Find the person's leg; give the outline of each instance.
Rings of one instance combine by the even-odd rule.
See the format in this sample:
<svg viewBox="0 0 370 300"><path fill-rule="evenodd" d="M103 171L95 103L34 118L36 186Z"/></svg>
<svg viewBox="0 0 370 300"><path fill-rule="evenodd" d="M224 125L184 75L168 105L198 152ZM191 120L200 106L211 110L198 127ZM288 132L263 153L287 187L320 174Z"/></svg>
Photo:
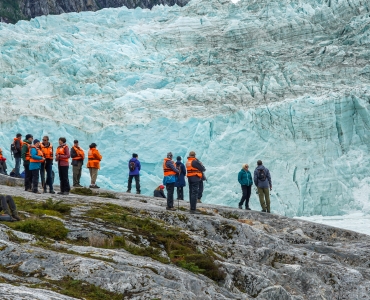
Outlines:
<svg viewBox="0 0 370 300"><path fill-rule="evenodd" d="M49 191L51 192L53 191L53 187L52 170L52 164L51 162L47 162L46 165L46 183L44 188L46 189L46 186L49 186Z"/></svg>
<svg viewBox="0 0 370 300"><path fill-rule="evenodd" d="M246 186L246 198L245 207L246 209L250 209L249 206L249 202L251 194L251 190L252 186Z"/></svg>
<svg viewBox="0 0 370 300"><path fill-rule="evenodd" d="M244 202L245 201L247 196L247 192L246 185L241 185L242 192L242 196L240 201L238 205L240 209L241 207L242 209L242 206Z"/></svg>
<svg viewBox="0 0 370 300"><path fill-rule="evenodd" d="M94 182L93 185L96 186L96 184L98 173L98 169L96 168L91 168L92 170L92 182Z"/></svg>
<svg viewBox="0 0 370 300"><path fill-rule="evenodd" d="M70 192L70 186L68 174L69 168L69 166L63 166L64 178L64 182L65 180L64 186L65 192Z"/></svg>
<svg viewBox="0 0 370 300"><path fill-rule="evenodd" d="M32 170L32 191L35 193L39 192L38 191L39 175L40 170L38 169L34 170Z"/></svg>
<svg viewBox="0 0 370 300"><path fill-rule="evenodd" d="M19 221L20 219L18 215L17 209L14 201L12 197L8 195L6 197L6 201L9 208L11 212L11 216L15 219Z"/></svg>
<svg viewBox="0 0 370 300"><path fill-rule="evenodd" d="M78 161L78 170L77 177L78 185L81 185L80 182L81 177L82 173L82 171L83 161Z"/></svg>
<svg viewBox="0 0 370 300"><path fill-rule="evenodd" d="M264 193L263 188L258 187L258 192L260 203L262 210L266 211L266 205L264 199Z"/></svg>
<svg viewBox="0 0 370 300"><path fill-rule="evenodd" d="M63 174L63 170L62 168L64 167L58 166L58 170L60 182L60 192L63 193L65 191L64 186Z"/></svg>
<svg viewBox="0 0 370 300"><path fill-rule="evenodd" d="M127 191L131 191L132 185L132 181L134 176L133 175L129 175L128 182L128 184Z"/></svg>
<svg viewBox="0 0 370 300"><path fill-rule="evenodd" d="M201 182L197 181L199 182L191 182L189 183L190 199L190 210L196 210L197 200L198 195L199 191L199 183Z"/></svg>
<svg viewBox="0 0 370 300"><path fill-rule="evenodd" d="M184 187L180 187L180 193L181 195L180 200L184 200Z"/></svg>
<svg viewBox="0 0 370 300"><path fill-rule="evenodd" d="M141 192L140 185L140 175L135 175L135 181L137 193L140 193Z"/></svg>
<svg viewBox="0 0 370 300"><path fill-rule="evenodd" d="M201 179L199 182L198 194L197 199L201 200L203 194L204 186L203 182Z"/></svg>
<svg viewBox="0 0 370 300"><path fill-rule="evenodd" d="M8 204L6 200L6 197L2 195L0 195L0 203L1 207L5 214L11 215L11 213L9 209Z"/></svg>
<svg viewBox="0 0 370 300"><path fill-rule="evenodd" d="M3 161L3 166L4 174L7 174L7 166L6 161Z"/></svg>
<svg viewBox="0 0 370 300"><path fill-rule="evenodd" d="M166 183L167 195L167 207L169 208L173 208L173 201L174 187L175 183L168 183L167 185Z"/></svg>
<svg viewBox="0 0 370 300"><path fill-rule="evenodd" d="M45 175L46 165L45 167L46 162L42 163L41 164L40 173L41 181L44 192L46 192L46 184Z"/></svg>
<svg viewBox="0 0 370 300"><path fill-rule="evenodd" d="M73 186L77 186L79 183L78 178L79 168L78 163L77 165L73 165L72 167L73 175Z"/></svg>
<svg viewBox="0 0 370 300"><path fill-rule="evenodd" d="M177 196L177 200L181 199L180 198L180 192L181 194L180 189L180 187L176 187Z"/></svg>
<svg viewBox="0 0 370 300"><path fill-rule="evenodd" d="M29 179L28 173L30 172L29 169L29 165L24 164L25 175L24 180L25 191L28 191L30 187L28 181L28 177Z"/></svg>
<svg viewBox="0 0 370 300"><path fill-rule="evenodd" d="M89 168L90 180L90 186L93 185L92 181L92 177L93 173L92 168Z"/></svg>
<svg viewBox="0 0 370 300"><path fill-rule="evenodd" d="M264 193L266 201L266 208L267 212L271 213L270 212L270 201L269 188L264 188Z"/></svg>
<svg viewBox="0 0 370 300"><path fill-rule="evenodd" d="M17 158L19 157L15 158L15 176L18 177L20 176L20 168L21 158Z"/></svg>
<svg viewBox="0 0 370 300"><path fill-rule="evenodd" d="M3 167L3 163L4 162L0 161L0 174L5 174L5 172Z"/></svg>

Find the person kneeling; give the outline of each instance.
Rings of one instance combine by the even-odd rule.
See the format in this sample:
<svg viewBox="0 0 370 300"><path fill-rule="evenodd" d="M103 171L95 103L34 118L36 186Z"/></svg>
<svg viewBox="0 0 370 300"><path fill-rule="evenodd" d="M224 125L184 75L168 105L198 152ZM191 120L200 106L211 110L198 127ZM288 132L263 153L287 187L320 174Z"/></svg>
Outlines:
<svg viewBox="0 0 370 300"><path fill-rule="evenodd" d="M12 197L8 195L6 196L0 195L0 212L3 211L7 215L0 215L0 219L2 220L15 221L15 220L19 221L21 220L19 216L18 215L15 203Z"/></svg>

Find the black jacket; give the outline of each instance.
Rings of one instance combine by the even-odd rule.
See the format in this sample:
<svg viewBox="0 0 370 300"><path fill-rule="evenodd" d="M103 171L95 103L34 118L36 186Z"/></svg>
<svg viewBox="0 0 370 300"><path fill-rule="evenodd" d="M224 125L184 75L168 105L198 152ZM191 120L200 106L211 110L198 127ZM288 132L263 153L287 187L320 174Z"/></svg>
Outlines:
<svg viewBox="0 0 370 300"><path fill-rule="evenodd" d="M166 197L163 190L154 190L154 197L162 198L166 198Z"/></svg>
<svg viewBox="0 0 370 300"><path fill-rule="evenodd" d="M14 158L21 158L21 150L22 152L20 141L17 139L14 144L15 144L15 148L17 149L17 153L12 154L14 155Z"/></svg>

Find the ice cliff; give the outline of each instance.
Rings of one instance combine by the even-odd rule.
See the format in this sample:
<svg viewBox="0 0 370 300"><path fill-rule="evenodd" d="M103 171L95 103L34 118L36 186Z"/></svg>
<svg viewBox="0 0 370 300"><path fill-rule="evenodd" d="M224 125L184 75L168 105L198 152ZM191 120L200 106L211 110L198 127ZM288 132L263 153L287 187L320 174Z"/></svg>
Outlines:
<svg viewBox="0 0 370 300"><path fill-rule="evenodd" d="M96 142L103 155L102 169L97 181L105 188L124 190L127 179L127 162L133 152L138 153L143 165L142 178L143 193L149 194L162 180L162 160L168 151L186 158L188 150L195 150L207 168L208 181L205 186L205 202L235 206L241 195L237 175L242 163L249 163L253 170L257 159L261 159L271 172L273 181L272 211L284 215L337 215L353 210L370 211L369 169L370 165L369 147L370 69L368 63L370 56L369 1L360 0L338 1L329 0L259 1L243 0L235 4L221 0L193 0L184 7L155 6L152 10L120 8L43 17L10 25L0 24L0 116L0 145L6 150L16 132L31 133L38 137L48 133L56 144L58 136L65 136L70 144L76 137L85 148L91 142ZM252 208L259 209L258 200L252 195ZM86 170L82 181L89 183Z"/></svg>

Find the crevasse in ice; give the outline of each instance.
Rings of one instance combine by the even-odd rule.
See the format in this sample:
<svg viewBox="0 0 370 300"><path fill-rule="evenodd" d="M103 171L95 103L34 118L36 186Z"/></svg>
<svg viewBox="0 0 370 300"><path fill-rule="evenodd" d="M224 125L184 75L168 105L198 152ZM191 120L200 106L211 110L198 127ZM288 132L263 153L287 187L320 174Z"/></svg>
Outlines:
<svg viewBox="0 0 370 300"><path fill-rule="evenodd" d="M207 168L208 181L205 186L204 202L236 206L241 195L237 175L243 163L250 163L252 171L258 158L270 169L273 178L272 211L290 216L335 215L355 210L370 212L369 168L370 124L369 111L370 47L369 13L370 1L358 0L265 0L241 0L235 4L225 0L193 0L184 8L159 6L149 10L120 8L42 17L12 25L0 24L0 143L9 159L9 146L16 132L33 133L36 138L48 133L55 144L59 136L65 136L70 144L75 137L86 150L89 143L96 142L103 155L102 167L97 183L106 188L126 190L128 169L126 163L134 151L142 162L142 192L149 195L162 179L162 161L168 151L185 158L189 150L195 150ZM254 194L251 200L252 209L259 209L257 198ZM83 183L89 184L88 171L84 170Z"/></svg>

